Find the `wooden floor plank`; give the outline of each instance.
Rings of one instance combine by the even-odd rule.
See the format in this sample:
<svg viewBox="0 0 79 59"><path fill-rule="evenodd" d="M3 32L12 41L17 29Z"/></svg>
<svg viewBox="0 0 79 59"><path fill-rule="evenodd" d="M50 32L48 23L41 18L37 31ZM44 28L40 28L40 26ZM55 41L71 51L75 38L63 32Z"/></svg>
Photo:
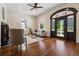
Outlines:
<svg viewBox="0 0 79 59"><path fill-rule="evenodd" d="M78 56L79 55L79 44L76 43L75 41L68 41L64 39L57 39L57 38L46 38L43 40L28 45L28 49L24 50L22 52L17 51L17 53L15 53L15 56L23 55L22 56ZM7 55L10 55L11 53L8 52L6 52L3 54L2 52L0 55L6 55L6 53L7 53ZM14 53L12 52L12 53ZM1 50L0 51L1 51Z"/></svg>

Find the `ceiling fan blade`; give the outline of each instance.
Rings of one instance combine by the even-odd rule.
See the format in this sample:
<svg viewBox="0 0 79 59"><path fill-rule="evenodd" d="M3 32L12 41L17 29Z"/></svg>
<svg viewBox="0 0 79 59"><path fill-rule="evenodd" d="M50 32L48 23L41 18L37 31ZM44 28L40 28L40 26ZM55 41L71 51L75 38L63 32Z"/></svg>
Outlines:
<svg viewBox="0 0 79 59"><path fill-rule="evenodd" d="M33 8L29 9L31 10L35 9Z"/></svg>
<svg viewBox="0 0 79 59"><path fill-rule="evenodd" d="M42 7L35 7L38 8L44 8Z"/></svg>
<svg viewBox="0 0 79 59"><path fill-rule="evenodd" d="M28 4L28 6L35 7L32 5Z"/></svg>
<svg viewBox="0 0 79 59"><path fill-rule="evenodd" d="M38 3L34 3L35 8L36 7Z"/></svg>

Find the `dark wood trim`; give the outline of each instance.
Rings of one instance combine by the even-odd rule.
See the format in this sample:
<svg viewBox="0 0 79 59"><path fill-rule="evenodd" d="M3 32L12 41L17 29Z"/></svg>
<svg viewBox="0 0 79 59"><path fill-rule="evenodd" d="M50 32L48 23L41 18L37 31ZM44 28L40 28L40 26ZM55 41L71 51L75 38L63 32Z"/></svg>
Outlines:
<svg viewBox="0 0 79 59"><path fill-rule="evenodd" d="M52 37L52 32L51 34L52 28L52 20L50 20L50 37Z"/></svg>
<svg viewBox="0 0 79 59"><path fill-rule="evenodd" d="M70 16L75 14L73 13L74 14L70 14L58 17L54 18L51 19L61 18L59 17L65 17Z"/></svg>
<svg viewBox="0 0 79 59"><path fill-rule="evenodd" d="M53 13L50 17L51 20L53 16L58 13L66 10L67 9L70 11L74 12L75 13L79 12L74 8L70 7L69 7L65 8L64 8L57 11Z"/></svg>
<svg viewBox="0 0 79 59"><path fill-rule="evenodd" d="M74 15L74 27L75 39L76 41L76 12Z"/></svg>

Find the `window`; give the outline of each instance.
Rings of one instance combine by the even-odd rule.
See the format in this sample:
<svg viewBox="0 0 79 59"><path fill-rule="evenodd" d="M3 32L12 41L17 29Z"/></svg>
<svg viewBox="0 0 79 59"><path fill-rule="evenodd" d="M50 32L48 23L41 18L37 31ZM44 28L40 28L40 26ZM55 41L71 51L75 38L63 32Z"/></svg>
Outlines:
<svg viewBox="0 0 79 59"><path fill-rule="evenodd" d="M40 20L39 27L39 29L44 30L45 28L45 20L43 19L44 20Z"/></svg>
<svg viewBox="0 0 79 59"><path fill-rule="evenodd" d="M44 25L42 24L40 24L40 29L44 29Z"/></svg>
<svg viewBox="0 0 79 59"><path fill-rule="evenodd" d="M27 28L27 21L23 19L21 22L22 26L23 29Z"/></svg>

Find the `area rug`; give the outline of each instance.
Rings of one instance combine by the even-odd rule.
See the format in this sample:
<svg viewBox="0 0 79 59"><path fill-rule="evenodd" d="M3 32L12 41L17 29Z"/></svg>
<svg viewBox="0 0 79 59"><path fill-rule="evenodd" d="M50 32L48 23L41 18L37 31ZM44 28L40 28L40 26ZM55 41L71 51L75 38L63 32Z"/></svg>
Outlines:
<svg viewBox="0 0 79 59"><path fill-rule="evenodd" d="M44 38L38 37L36 37L26 36L27 44L29 44L39 41L44 40Z"/></svg>

